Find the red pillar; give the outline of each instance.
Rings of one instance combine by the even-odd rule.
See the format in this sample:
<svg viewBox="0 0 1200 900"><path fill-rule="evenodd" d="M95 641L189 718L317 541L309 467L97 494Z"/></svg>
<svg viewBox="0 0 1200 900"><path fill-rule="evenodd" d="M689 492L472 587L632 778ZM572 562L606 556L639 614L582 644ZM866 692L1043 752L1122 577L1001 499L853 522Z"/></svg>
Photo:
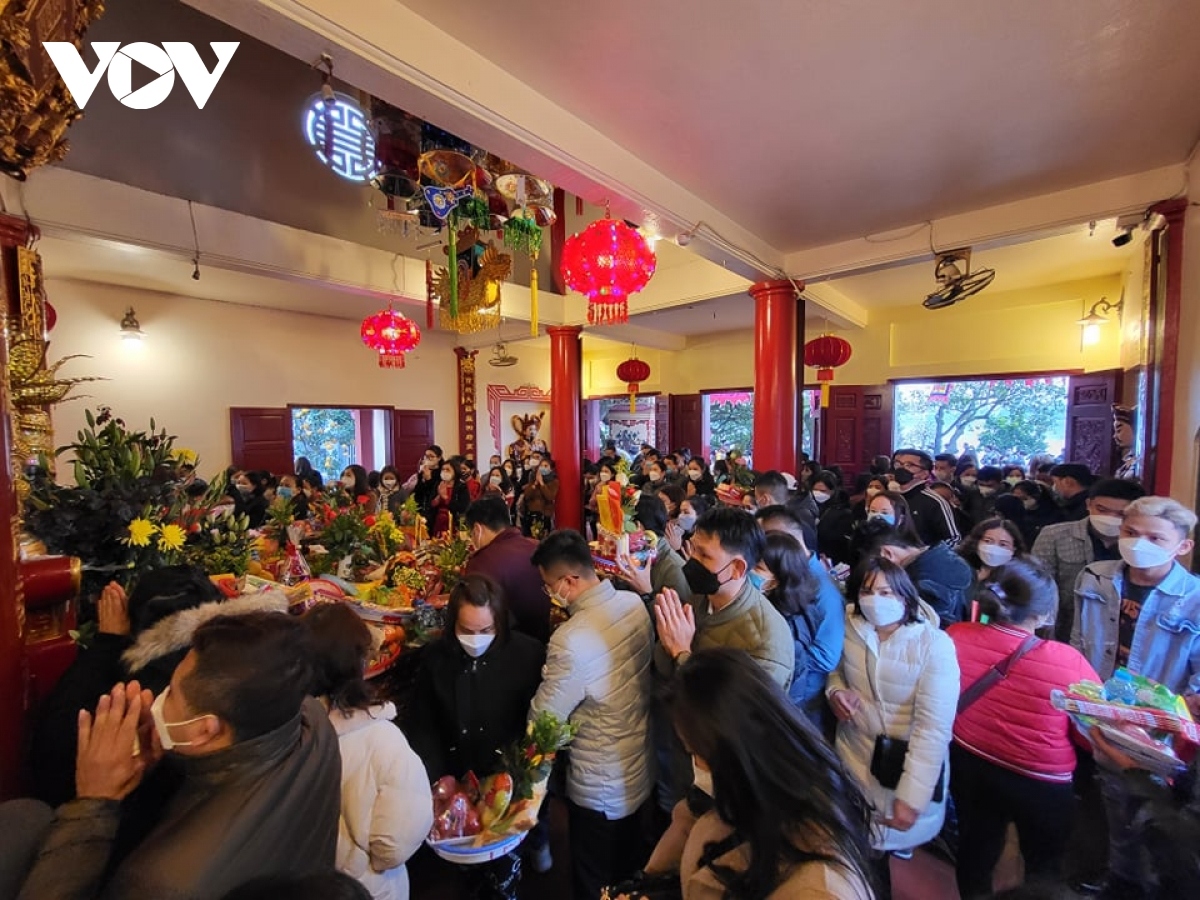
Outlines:
<svg viewBox="0 0 1200 900"><path fill-rule="evenodd" d="M791 280L780 279L756 283L748 290L756 304L755 327L755 373L753 466L758 471L776 470L793 472L796 466L798 437L797 402L798 389L796 360L798 353L796 319L799 306L797 287Z"/></svg>
<svg viewBox="0 0 1200 900"><path fill-rule="evenodd" d="M552 326L547 328L551 344L551 372L550 451L555 464L560 486L556 505L555 520L556 527L583 530L580 424L581 394L581 338L582 326Z"/></svg>

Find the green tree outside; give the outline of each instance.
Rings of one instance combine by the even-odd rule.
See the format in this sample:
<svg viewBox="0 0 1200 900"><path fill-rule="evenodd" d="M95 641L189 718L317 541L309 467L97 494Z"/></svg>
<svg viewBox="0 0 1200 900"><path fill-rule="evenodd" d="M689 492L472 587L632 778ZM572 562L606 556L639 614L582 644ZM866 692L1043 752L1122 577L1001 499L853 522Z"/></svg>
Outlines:
<svg viewBox="0 0 1200 900"><path fill-rule="evenodd" d="M347 466L356 462L357 432L354 415L351 409L300 408L292 410L294 456L307 457L314 468L319 471L326 482L336 481Z"/></svg>

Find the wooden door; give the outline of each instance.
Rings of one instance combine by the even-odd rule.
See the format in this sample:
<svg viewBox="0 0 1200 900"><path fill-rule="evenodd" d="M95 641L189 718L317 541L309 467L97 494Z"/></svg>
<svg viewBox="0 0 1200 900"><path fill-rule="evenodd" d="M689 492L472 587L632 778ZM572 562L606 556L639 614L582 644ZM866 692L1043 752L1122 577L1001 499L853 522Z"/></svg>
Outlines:
<svg viewBox="0 0 1200 900"><path fill-rule="evenodd" d="M701 455L703 451L703 406L701 394L670 394L670 446L672 450L687 448L695 455Z"/></svg>
<svg viewBox="0 0 1200 900"><path fill-rule="evenodd" d="M830 390L830 404L823 412L820 433L821 446L820 459L825 466L838 465L849 485L854 476L867 470L874 455L891 455L893 428L893 385L887 384L872 386L833 386Z"/></svg>
<svg viewBox="0 0 1200 900"><path fill-rule="evenodd" d="M402 479L406 479L417 471L420 459L427 448L436 443L434 436L434 415L432 410L392 410L392 436L391 457L392 463L400 473Z"/></svg>
<svg viewBox="0 0 1200 900"><path fill-rule="evenodd" d="M248 470L264 470L275 474L292 473L294 466L291 411L286 408L244 408L232 407L230 411L231 457L232 463L236 468Z"/></svg>
<svg viewBox="0 0 1200 900"><path fill-rule="evenodd" d="M599 401L593 400L582 400L580 404L581 446L583 454L586 458L595 461L602 455L602 449L599 428Z"/></svg>
<svg viewBox="0 0 1200 900"><path fill-rule="evenodd" d="M1066 461L1086 464L1094 474L1104 477L1111 475L1119 464L1115 451L1112 406L1120 396L1121 370L1109 370L1081 376L1071 376L1069 380L1064 457Z"/></svg>

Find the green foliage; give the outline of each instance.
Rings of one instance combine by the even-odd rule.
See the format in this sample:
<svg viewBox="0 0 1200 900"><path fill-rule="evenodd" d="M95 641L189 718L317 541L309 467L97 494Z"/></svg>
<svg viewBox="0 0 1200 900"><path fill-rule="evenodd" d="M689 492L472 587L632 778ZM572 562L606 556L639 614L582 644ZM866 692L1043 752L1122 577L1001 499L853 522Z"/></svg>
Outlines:
<svg viewBox="0 0 1200 900"><path fill-rule="evenodd" d="M711 403L709 407L710 438L709 445L716 451L727 451L733 448L739 448L749 455L753 455L753 401L739 402L724 401Z"/></svg>
<svg viewBox="0 0 1200 900"><path fill-rule="evenodd" d="M190 564L201 566L209 575L232 574L240 576L245 574L249 563L251 542L249 517L244 514L238 516L229 511L219 515L206 515L184 551L185 560Z"/></svg>
<svg viewBox="0 0 1200 900"><path fill-rule="evenodd" d="M1067 379L1058 377L1048 384L1039 379L1028 385L1025 380L952 382L945 403L931 397L935 384L900 385L896 395L896 446L916 447L935 453L945 452L960 453L969 445L976 451L981 464L1023 459L1061 445L1064 437L1067 400Z"/></svg>
<svg viewBox="0 0 1200 900"><path fill-rule="evenodd" d="M114 576L126 581L137 574L133 570L141 551L125 543L130 522L137 517L151 515L157 523L177 512L182 502L173 486L172 448L175 438L151 423L149 431L131 431L104 406L96 414L85 412L87 427L79 432L76 442L56 450L56 458L69 452L75 455L74 471L76 487L60 485L51 480L49 460L43 459L32 479L25 519L27 530L45 543L50 553L78 556L85 564L82 591L85 598L94 595Z"/></svg>
<svg viewBox="0 0 1200 900"><path fill-rule="evenodd" d="M293 444L295 455L307 457L315 469L321 473L326 482L336 482L345 468L356 461L356 445L357 433L353 410L347 409L301 408L292 410Z"/></svg>

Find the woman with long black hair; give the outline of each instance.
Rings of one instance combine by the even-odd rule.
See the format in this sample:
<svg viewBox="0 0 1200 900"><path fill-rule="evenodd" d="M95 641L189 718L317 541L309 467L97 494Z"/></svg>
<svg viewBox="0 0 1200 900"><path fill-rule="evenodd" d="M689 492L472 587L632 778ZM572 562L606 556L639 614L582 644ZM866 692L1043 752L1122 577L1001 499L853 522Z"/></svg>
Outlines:
<svg viewBox="0 0 1200 900"><path fill-rule="evenodd" d="M794 676L788 691L790 699L817 728L832 728L832 719L827 713L824 691L829 672L836 665L844 638L844 626L840 606L835 619L819 603L820 584L799 541L787 532L772 532L767 534L763 556L756 570L761 581L760 588L788 623L795 646Z"/></svg>
<svg viewBox="0 0 1200 900"><path fill-rule="evenodd" d="M716 900L728 897L757 900L826 896L854 900L868 900L873 896L870 881L870 807L853 777L778 686L742 651L713 647L691 655L678 670L665 698L677 732L692 756L698 788L675 808L672 825L659 843L646 870L650 874L678 871L685 900Z"/></svg>

